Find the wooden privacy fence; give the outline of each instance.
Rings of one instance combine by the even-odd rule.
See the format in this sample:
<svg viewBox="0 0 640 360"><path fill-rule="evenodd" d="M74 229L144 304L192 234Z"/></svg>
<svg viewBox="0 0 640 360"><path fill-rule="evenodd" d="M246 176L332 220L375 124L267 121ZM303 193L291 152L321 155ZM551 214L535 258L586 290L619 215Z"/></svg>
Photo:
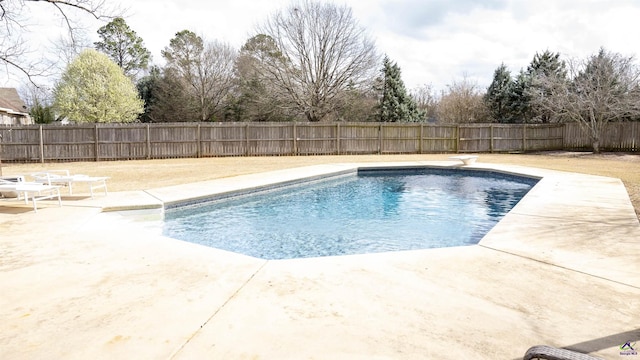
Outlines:
<svg viewBox="0 0 640 360"><path fill-rule="evenodd" d="M590 145L589 137L581 132L577 124L475 124L441 125L390 123L186 123L116 124L39 125L0 127L2 161L29 162L68 161L86 161L231 156L354 154L463 153L502 152L520 152L554 150L588 149ZM611 123L601 144L602 150L637 151L639 146L640 123Z"/></svg>

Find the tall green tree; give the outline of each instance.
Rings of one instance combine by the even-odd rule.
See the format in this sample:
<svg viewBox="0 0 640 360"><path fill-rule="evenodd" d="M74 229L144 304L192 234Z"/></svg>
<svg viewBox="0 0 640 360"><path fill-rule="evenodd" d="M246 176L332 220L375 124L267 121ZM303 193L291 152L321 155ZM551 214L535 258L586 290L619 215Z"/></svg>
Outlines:
<svg viewBox="0 0 640 360"><path fill-rule="evenodd" d="M381 95L379 107L379 119L383 122L416 122L421 121L423 117L414 100L408 93L402 80L401 75L401 71L398 65L385 56L383 60L382 75Z"/></svg>
<svg viewBox="0 0 640 360"><path fill-rule="evenodd" d="M75 60L70 63L54 89L54 108L64 117L77 122L131 122L136 120L138 115L143 112L143 101L138 97L138 93L131 79L126 76L120 67L103 54L91 49L86 49Z"/></svg>
<svg viewBox="0 0 640 360"><path fill-rule="evenodd" d="M141 70L146 70L151 56L150 51L145 48L143 40L126 23L122 17L117 17L109 23L99 29L98 34L102 40L94 43L96 49L106 54L117 64L121 67L126 75L134 79Z"/></svg>
<svg viewBox="0 0 640 360"><path fill-rule="evenodd" d="M549 77L553 76L562 79L567 78L567 72L566 63L561 58L560 53L545 50L544 52L535 54L531 62L527 68L527 72L532 75L539 75Z"/></svg>
<svg viewBox="0 0 640 360"><path fill-rule="evenodd" d="M484 98L492 120L496 122L512 122L511 120L512 116L510 107L511 93L513 90L513 81L510 72L504 63L495 70L492 82L488 88Z"/></svg>
<svg viewBox="0 0 640 360"><path fill-rule="evenodd" d="M508 104L510 115L509 123L523 123L530 122L532 118L531 107L531 95L530 91L531 83L531 75L522 69L520 71L513 81L510 94L509 95Z"/></svg>
<svg viewBox="0 0 640 360"><path fill-rule="evenodd" d="M152 112L153 107L156 105L158 98L157 91L162 78L162 72L160 68L156 66L152 66L148 74L142 77L136 84L139 96L144 102L144 111L139 116L139 120L142 122L156 122L153 117Z"/></svg>
<svg viewBox="0 0 640 360"><path fill-rule="evenodd" d="M561 60L560 53L556 53L546 50L544 52L535 54L531 62L527 68L527 73L529 77L529 86L524 95L530 98L532 93L548 96L552 96L552 90L543 87L547 80L551 79L555 79L559 82L565 81L567 77L567 72L566 63ZM553 113L544 108L533 106L529 108L532 122L537 122L548 123L554 120ZM537 81L537 79L547 79L544 81Z"/></svg>
<svg viewBox="0 0 640 360"><path fill-rule="evenodd" d="M184 78L194 76L197 63L204 50L204 40L193 32L189 30L183 30L176 33L174 37L170 40L169 45L162 50L161 54L167 62L167 68L175 72L179 76Z"/></svg>

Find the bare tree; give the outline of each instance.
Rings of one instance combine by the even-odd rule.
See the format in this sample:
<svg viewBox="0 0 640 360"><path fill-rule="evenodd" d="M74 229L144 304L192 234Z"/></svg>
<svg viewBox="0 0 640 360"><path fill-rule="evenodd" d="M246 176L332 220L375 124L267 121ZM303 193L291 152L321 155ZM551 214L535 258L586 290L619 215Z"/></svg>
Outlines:
<svg viewBox="0 0 640 360"><path fill-rule="evenodd" d="M224 118L223 112L234 85L234 65L237 54L235 50L228 44L216 41L211 41L206 44L198 71L198 75L191 81L193 90L200 102L200 105L203 110L202 115L202 120L210 120L212 116L217 116L217 118Z"/></svg>
<svg viewBox="0 0 640 360"><path fill-rule="evenodd" d="M419 110L423 112L427 121L432 121L436 119L437 115L437 110L438 100L435 92L431 84L425 84L411 91L411 95L415 100L417 104Z"/></svg>
<svg viewBox="0 0 640 360"><path fill-rule="evenodd" d="M375 76L376 67L378 56L373 42L353 17L351 9L345 6L339 7L333 4L304 0L271 16L258 30L273 39L280 54L271 61L262 63L260 67L260 75L271 84L273 90L284 102L292 105L294 110L309 121L320 121L337 110L346 91L360 88Z"/></svg>
<svg viewBox="0 0 640 360"><path fill-rule="evenodd" d="M589 134L594 153L600 152L601 140L608 122L636 119L640 116L640 70L636 64L633 57L627 57L601 49L597 53L582 61L568 61L568 79L564 79L554 76L538 76L533 79L534 83L532 98L533 105L549 112L557 121L576 121L585 132Z"/></svg>
<svg viewBox="0 0 640 360"><path fill-rule="evenodd" d="M234 85L234 68L236 52L230 45L214 41L205 43L201 37L188 30L184 30L177 33L162 53L167 62L164 80L165 84L169 86L159 93L158 110L164 107L176 109L181 108L187 110L176 115L189 118L196 117L200 121L210 121L224 117L224 108ZM161 115L156 113L156 119L172 117L167 114Z"/></svg>
<svg viewBox="0 0 640 360"><path fill-rule="evenodd" d="M259 34L250 38L241 48L237 58L235 68L238 92L235 109L236 120L257 121L279 121L288 119L292 113L287 101L283 101L274 90L274 86L261 75L260 65L279 61L281 54L272 38L263 34Z"/></svg>
<svg viewBox="0 0 640 360"><path fill-rule="evenodd" d="M80 26L76 20L80 13L85 14L94 19L106 19L113 10L107 8L106 0L0 0L0 61L5 67L7 75L13 70L24 76L33 84L36 78L47 76L51 67L50 62L40 56L35 58L36 49L28 47L29 42L25 38L30 31L30 21L43 19L29 19L31 14L29 6L51 6L51 18L58 17L66 30L71 44L76 44Z"/></svg>
<svg viewBox="0 0 640 360"><path fill-rule="evenodd" d="M438 103L437 116L439 123L462 123L485 122L489 119L488 110L484 101L484 97L477 84L471 80L465 75L461 81L455 81L450 85L448 85L447 90L442 92L440 99Z"/></svg>

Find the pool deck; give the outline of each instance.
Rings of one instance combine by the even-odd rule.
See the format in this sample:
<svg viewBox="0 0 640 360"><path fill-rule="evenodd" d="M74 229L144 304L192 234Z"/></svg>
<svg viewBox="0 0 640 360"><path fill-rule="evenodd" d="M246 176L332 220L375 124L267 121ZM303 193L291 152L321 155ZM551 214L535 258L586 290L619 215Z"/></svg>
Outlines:
<svg viewBox="0 0 640 360"><path fill-rule="evenodd" d="M363 255L267 261L162 237L157 221L162 205L239 189L379 164L348 164L313 166L142 191L118 192L96 197L64 197L62 207L44 201L37 213L19 201L0 200L0 359L520 359L528 347L540 344L576 349L610 359L621 359L619 346L628 341L640 341L640 225L621 180L611 178L506 165L492 165L479 163L465 168L485 168L542 177L541 182L476 246ZM399 164L457 167L457 161L428 161Z"/></svg>

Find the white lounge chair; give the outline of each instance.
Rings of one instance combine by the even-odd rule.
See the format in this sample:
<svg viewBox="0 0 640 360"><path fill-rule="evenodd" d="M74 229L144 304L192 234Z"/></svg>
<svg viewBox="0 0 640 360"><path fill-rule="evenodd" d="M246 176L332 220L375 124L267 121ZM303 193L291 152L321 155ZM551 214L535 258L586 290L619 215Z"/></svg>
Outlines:
<svg viewBox="0 0 640 360"><path fill-rule="evenodd" d="M17 176L4 176L0 177L0 181L4 180L6 183L6 181L15 182L24 182L25 180L24 176L20 175L15 175ZM0 191L0 197L3 198L14 198L19 197L20 194L15 191Z"/></svg>
<svg viewBox="0 0 640 360"><path fill-rule="evenodd" d="M36 182L52 185L67 186L71 196L73 193L73 185L79 183L86 183L89 187L91 198L94 198L94 190L103 188L105 196L108 194L107 189L106 181L109 177L96 177L80 174L71 175L68 170L50 170L52 171L40 172L32 174Z"/></svg>
<svg viewBox="0 0 640 360"><path fill-rule="evenodd" d="M42 200L51 199L57 199L59 206L62 206L61 201L59 186L55 186L51 185L34 182L14 181L0 179L0 192L14 192L18 194L18 198L19 200L22 193L26 205L31 199L34 211L37 212L37 202Z"/></svg>

